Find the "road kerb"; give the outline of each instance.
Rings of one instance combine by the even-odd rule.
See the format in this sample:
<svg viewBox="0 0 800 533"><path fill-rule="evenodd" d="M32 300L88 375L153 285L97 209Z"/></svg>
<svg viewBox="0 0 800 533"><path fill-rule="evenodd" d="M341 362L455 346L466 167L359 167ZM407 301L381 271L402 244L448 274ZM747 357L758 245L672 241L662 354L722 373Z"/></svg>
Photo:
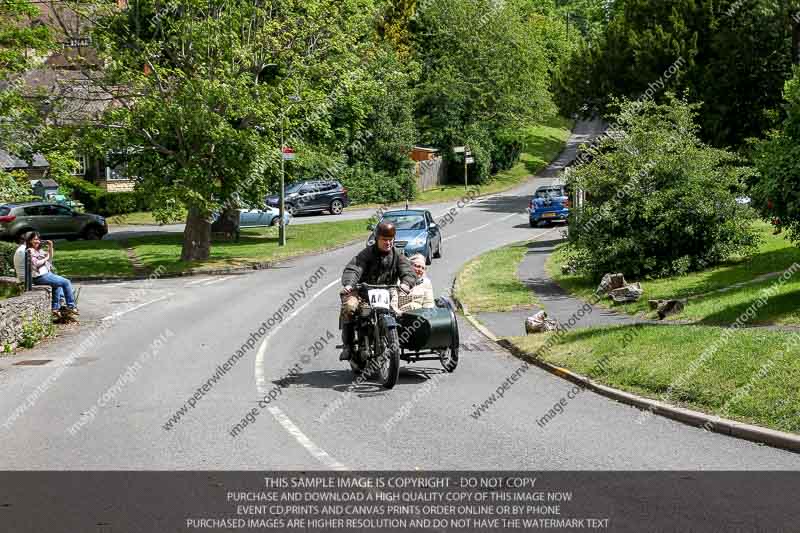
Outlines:
<svg viewBox="0 0 800 533"><path fill-rule="evenodd" d="M506 339L499 338L470 314L468 310L454 295L454 300L468 321L479 331L517 357L533 364L559 377L613 400L618 401L691 426L705 428L714 432L795 452L800 452L800 436L788 433L739 422L696 411L675 406L640 396L595 382L588 378L564 368L558 367L535 357L531 353L521 350Z"/></svg>

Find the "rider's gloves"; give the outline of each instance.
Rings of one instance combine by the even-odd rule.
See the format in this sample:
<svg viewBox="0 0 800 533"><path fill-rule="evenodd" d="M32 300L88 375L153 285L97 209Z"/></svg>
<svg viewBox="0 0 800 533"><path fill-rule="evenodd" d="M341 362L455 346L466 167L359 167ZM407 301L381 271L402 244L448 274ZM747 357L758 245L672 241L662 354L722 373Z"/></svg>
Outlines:
<svg viewBox="0 0 800 533"><path fill-rule="evenodd" d="M341 295L347 295L351 293L353 289L352 286L346 285L348 286L344 286L342 290L340 292Z"/></svg>
<svg viewBox="0 0 800 533"><path fill-rule="evenodd" d="M411 292L411 288L406 284L405 283L401 283L399 287L401 291L407 294Z"/></svg>

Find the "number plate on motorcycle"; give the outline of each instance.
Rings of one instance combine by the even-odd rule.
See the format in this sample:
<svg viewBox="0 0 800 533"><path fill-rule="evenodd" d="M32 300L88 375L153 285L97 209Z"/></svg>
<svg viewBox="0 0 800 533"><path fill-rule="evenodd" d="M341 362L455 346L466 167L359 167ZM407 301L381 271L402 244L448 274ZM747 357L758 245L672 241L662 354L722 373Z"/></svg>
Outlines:
<svg viewBox="0 0 800 533"><path fill-rule="evenodd" d="M389 290L383 289L372 289L368 291L368 296L370 304L373 308L378 308L389 309L390 305L390 294Z"/></svg>

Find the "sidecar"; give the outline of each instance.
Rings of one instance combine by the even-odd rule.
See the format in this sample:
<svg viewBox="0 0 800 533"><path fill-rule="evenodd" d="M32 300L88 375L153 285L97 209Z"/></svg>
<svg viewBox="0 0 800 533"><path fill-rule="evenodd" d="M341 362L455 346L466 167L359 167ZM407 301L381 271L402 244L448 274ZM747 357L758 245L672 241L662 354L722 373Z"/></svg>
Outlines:
<svg viewBox="0 0 800 533"><path fill-rule="evenodd" d="M398 334L401 350L401 359L410 363L426 360L439 360L446 372L453 372L458 365L459 337L458 324L453 303L446 297L436 298L436 307L405 312L398 317Z"/></svg>

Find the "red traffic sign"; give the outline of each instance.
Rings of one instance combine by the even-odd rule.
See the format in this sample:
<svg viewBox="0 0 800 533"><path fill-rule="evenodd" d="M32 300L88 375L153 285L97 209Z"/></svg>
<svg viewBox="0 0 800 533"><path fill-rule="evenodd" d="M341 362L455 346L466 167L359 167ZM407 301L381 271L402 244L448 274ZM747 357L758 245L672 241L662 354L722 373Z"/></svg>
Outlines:
<svg viewBox="0 0 800 533"><path fill-rule="evenodd" d="M284 160L294 160L296 155L294 149L290 147L283 147L282 150L282 156Z"/></svg>

